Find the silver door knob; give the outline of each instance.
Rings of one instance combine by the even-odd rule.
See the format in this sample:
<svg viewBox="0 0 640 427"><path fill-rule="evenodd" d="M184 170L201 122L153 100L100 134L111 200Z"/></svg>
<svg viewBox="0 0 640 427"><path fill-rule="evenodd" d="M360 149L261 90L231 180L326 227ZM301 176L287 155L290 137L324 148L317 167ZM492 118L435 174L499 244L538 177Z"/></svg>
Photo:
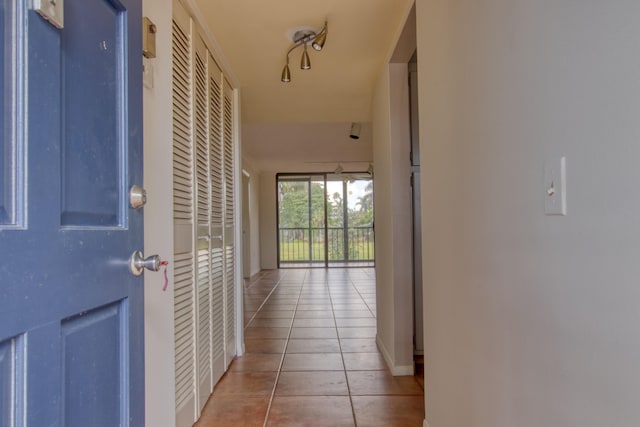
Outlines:
<svg viewBox="0 0 640 427"><path fill-rule="evenodd" d="M133 185L130 189L129 197L130 205L133 209L137 209L142 208L146 204L147 200L147 195L146 190L141 187L137 185Z"/></svg>
<svg viewBox="0 0 640 427"><path fill-rule="evenodd" d="M144 271L145 268L151 271L159 271L161 264L161 260L159 255L153 255L145 258L141 251L134 251L130 258L129 266L132 274L136 276L140 276Z"/></svg>

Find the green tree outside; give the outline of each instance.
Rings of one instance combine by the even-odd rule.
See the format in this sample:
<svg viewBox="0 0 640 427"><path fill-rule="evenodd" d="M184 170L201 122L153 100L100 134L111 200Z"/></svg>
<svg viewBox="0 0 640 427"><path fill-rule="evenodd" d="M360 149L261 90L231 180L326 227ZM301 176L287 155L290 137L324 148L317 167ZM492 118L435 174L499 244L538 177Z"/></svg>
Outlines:
<svg viewBox="0 0 640 427"><path fill-rule="evenodd" d="M327 192L325 200L324 181L314 181L306 179L283 179L278 182L279 211L280 261L324 261L326 243L330 261L345 261L345 248L349 260L373 260L373 249L373 182L369 179L362 195L357 197L356 203L349 200L345 219L344 203L346 203L343 185L340 191ZM328 245L325 241L325 201L327 206ZM347 249L345 247L344 232L347 232ZM349 229L345 231L345 222L348 222ZM352 181L346 186L351 189Z"/></svg>

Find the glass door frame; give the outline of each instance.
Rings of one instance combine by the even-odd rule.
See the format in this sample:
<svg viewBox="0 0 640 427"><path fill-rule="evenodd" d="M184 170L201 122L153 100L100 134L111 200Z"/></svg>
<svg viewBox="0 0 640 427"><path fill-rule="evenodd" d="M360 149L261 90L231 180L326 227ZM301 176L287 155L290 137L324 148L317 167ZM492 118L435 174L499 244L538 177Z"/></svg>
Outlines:
<svg viewBox="0 0 640 427"><path fill-rule="evenodd" d="M314 172L310 173L277 173L275 189L276 195L276 224L277 264L278 268L305 268L314 267L319 268L338 267L375 267L375 234L373 230L373 219L371 225L371 241L367 241L366 245L371 245L373 256L365 260L349 260L350 252L348 189L347 178L334 179L328 177L338 176L331 172ZM308 218L307 228L309 235L308 261L294 261L282 260L282 255L280 219L280 186L281 182L307 182L308 208L307 214ZM342 254L342 260L329 260L330 247L329 235L328 194L328 185L329 181L342 181L342 187ZM324 261L313 261L314 228L312 222L312 183L320 181L323 183L323 201L324 219L323 223L324 255ZM344 175L355 177L354 180L370 181L373 187L373 177L367 172L343 172ZM348 265L354 263L359 265Z"/></svg>

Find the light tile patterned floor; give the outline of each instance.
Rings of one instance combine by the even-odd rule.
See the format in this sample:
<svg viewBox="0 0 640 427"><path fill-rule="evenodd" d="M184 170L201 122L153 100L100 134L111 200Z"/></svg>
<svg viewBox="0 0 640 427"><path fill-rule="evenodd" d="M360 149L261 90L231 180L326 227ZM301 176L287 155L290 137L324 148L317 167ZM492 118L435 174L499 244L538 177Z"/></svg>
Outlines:
<svg viewBox="0 0 640 427"><path fill-rule="evenodd" d="M215 388L196 427L220 426L225 427L354 426L421 427L424 417L424 403L422 381L414 377L393 377L388 371L375 343L375 274L373 268L346 268L342 269L296 269L263 271L245 284L245 333L246 355L235 359L229 370Z"/></svg>

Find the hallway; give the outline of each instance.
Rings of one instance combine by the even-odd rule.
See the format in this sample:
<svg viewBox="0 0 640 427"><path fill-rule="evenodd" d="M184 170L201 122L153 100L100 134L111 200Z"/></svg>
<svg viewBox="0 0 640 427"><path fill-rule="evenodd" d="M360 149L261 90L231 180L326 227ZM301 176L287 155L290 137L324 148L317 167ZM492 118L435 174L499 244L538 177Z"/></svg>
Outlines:
<svg viewBox="0 0 640 427"><path fill-rule="evenodd" d="M402 427L421 426L424 418L424 402L422 384L414 377L393 377L389 372L376 346L375 291L375 270L371 268L351 268L347 269L301 269L264 271L245 283L244 292L246 354L235 360L210 397L196 426L200 427L219 426L332 426L367 426Z"/></svg>

